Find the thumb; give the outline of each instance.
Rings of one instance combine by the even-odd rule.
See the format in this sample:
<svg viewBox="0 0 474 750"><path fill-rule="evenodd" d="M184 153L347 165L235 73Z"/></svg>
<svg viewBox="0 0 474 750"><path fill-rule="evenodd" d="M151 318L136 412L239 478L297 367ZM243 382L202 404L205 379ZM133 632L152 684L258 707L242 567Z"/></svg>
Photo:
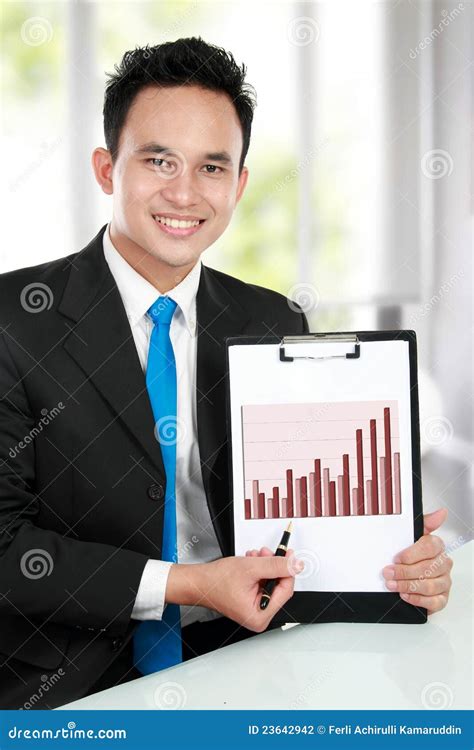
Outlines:
<svg viewBox="0 0 474 750"><path fill-rule="evenodd" d="M304 561L295 559L294 555L286 557L278 556L273 556L254 558L255 568L259 579L273 579L294 576L303 570L304 566Z"/></svg>
<svg viewBox="0 0 474 750"><path fill-rule="evenodd" d="M428 534L437 529L443 524L447 517L448 513L448 508L441 508L433 512L424 515L424 529L423 533Z"/></svg>

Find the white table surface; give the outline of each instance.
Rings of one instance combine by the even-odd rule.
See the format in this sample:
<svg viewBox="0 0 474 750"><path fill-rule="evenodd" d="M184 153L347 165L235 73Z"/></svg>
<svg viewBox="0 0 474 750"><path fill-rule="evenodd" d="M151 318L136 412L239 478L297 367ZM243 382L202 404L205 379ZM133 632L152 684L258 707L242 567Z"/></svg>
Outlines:
<svg viewBox="0 0 474 750"><path fill-rule="evenodd" d="M62 706L59 710L82 709L378 709L472 708L472 648L473 638L472 595L473 541L451 552L454 562L452 573L453 584L448 605L444 610L429 617L425 625L336 623L301 625L260 634L250 639L193 659L182 664Z"/></svg>

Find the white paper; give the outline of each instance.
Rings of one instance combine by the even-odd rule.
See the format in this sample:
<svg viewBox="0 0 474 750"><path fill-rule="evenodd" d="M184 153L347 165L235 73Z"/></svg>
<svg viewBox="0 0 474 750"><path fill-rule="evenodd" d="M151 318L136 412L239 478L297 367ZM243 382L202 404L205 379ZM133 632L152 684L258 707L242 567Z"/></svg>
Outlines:
<svg viewBox="0 0 474 750"><path fill-rule="evenodd" d="M295 591L347 591L387 592L381 571L399 551L413 543L413 500L412 491L409 344L405 341L361 342L359 359L296 359L290 363L279 361L279 344L249 345L232 345L229 350L235 544L235 553L244 555L246 550L266 546L276 549L288 521L283 518L245 519L244 508L245 493L242 406L249 405L313 404L317 412L326 403L381 402L395 404L398 412L398 436L399 441L401 513L392 515L375 515L293 518L290 546L305 563L305 570L296 577ZM348 351L348 343L319 343L285 346L287 356L307 354L344 353ZM302 455L304 444L298 440L291 443L293 459ZM298 466L304 474L307 468L301 460ZM268 446L257 446L257 450L268 450ZM281 454L282 448L276 440L275 445ZM267 474L272 467L265 462Z"/></svg>

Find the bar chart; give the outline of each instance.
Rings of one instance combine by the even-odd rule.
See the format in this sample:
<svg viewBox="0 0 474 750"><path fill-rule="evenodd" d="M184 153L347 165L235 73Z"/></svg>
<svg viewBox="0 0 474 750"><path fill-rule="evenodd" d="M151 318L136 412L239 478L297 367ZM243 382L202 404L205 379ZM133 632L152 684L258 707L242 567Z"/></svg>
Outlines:
<svg viewBox="0 0 474 750"><path fill-rule="evenodd" d="M366 401L294 404L246 405L242 407L244 475L244 516L246 520L349 516L394 515L401 514L400 444L398 406L396 401Z"/></svg>

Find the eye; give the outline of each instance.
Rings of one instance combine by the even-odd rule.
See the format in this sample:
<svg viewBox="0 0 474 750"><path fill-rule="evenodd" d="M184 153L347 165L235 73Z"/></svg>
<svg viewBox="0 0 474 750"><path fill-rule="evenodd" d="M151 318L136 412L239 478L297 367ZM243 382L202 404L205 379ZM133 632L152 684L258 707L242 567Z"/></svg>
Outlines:
<svg viewBox="0 0 474 750"><path fill-rule="evenodd" d="M207 164L206 166L205 164L205 169L211 168L213 171L209 172L209 171L206 173L211 174L217 174L224 171L222 168L217 166L218 165ZM219 170L219 172L214 171L215 170Z"/></svg>
<svg viewBox="0 0 474 750"><path fill-rule="evenodd" d="M151 158L144 160L148 163L150 163L155 167L164 171L168 171L174 168L175 165L173 163L162 158Z"/></svg>

